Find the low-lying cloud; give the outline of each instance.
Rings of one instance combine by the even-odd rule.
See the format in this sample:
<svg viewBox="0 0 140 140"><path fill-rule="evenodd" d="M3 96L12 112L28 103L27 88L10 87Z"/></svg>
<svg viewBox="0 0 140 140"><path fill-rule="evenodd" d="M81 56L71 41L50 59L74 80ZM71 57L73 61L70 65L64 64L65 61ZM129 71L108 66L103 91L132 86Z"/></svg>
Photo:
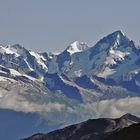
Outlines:
<svg viewBox="0 0 140 140"><path fill-rule="evenodd" d="M0 108L3 109L10 109L16 111L20 111L28 113L37 113L44 119L51 123L56 124L60 124L67 125L72 123L76 123L82 121L93 118L106 117L120 117L120 116L125 114L126 113L131 113L135 115L140 115L140 97L130 97L119 99L104 100L92 103L78 103L72 102L67 104L66 102L61 102L61 99L59 102L55 101L49 101L41 103L36 102L27 100L23 95L15 93L9 92L10 93L6 94L1 93L0 102Z"/></svg>

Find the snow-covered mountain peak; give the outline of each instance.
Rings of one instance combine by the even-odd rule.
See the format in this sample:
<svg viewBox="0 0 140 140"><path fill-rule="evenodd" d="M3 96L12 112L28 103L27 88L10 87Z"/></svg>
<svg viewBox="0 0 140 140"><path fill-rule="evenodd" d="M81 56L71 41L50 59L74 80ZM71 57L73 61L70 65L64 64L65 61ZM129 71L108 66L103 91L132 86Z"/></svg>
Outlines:
<svg viewBox="0 0 140 140"><path fill-rule="evenodd" d="M12 49L18 50L25 49L25 48L18 44L14 44L14 45L9 46L11 45L8 46Z"/></svg>
<svg viewBox="0 0 140 140"><path fill-rule="evenodd" d="M16 45L9 46L9 49L14 52L15 52L20 55L22 55L26 53L27 51L24 47L18 44L14 44Z"/></svg>
<svg viewBox="0 0 140 140"><path fill-rule="evenodd" d="M105 53L105 52L108 53L112 50L116 50L116 49L120 51L124 51L123 52L127 50L129 50L133 47L135 46L132 40L131 40L125 36L125 35L122 31L118 30L119 31L116 31L104 37L96 43L97 44L90 49L91 55L92 56L96 54L98 54L102 52Z"/></svg>
<svg viewBox="0 0 140 140"><path fill-rule="evenodd" d="M109 40L114 42L114 45L119 45L117 46L124 44L129 44L127 43L131 41L122 31L118 30L119 31L116 31L108 35L106 38L110 39Z"/></svg>
<svg viewBox="0 0 140 140"><path fill-rule="evenodd" d="M76 41L74 42L68 46L66 50L68 51L66 52L69 52L71 54L78 53L76 52L81 52L87 49L88 48L89 48L87 44L82 42Z"/></svg>
<svg viewBox="0 0 140 140"><path fill-rule="evenodd" d="M27 50L23 47L18 44L14 44L16 45L12 45L2 46L1 44L0 49L0 53L3 54L13 54L17 57L21 55L22 54L24 54Z"/></svg>
<svg viewBox="0 0 140 140"><path fill-rule="evenodd" d="M113 38L114 40L117 39L122 39L127 38L125 34L120 30L116 31L112 33L111 33L104 38L109 38L109 39Z"/></svg>
<svg viewBox="0 0 140 140"><path fill-rule="evenodd" d="M114 47L125 45L123 44L128 45L131 40L127 38L127 37L122 31L118 30L119 31L116 31L106 36L100 40L97 44L101 43L99 44L103 43L101 44L105 43L108 44L109 47L116 46Z"/></svg>
<svg viewBox="0 0 140 140"><path fill-rule="evenodd" d="M116 35L114 34L119 35L126 36L124 32L122 30L118 30L112 33L113 34Z"/></svg>

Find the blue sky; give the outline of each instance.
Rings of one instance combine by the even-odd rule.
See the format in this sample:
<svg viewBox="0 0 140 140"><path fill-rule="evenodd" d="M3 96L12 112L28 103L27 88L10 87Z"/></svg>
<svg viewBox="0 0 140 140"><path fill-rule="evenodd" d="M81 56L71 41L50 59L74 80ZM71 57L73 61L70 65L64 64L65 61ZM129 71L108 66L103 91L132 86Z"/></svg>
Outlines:
<svg viewBox="0 0 140 140"><path fill-rule="evenodd" d="M56 52L62 51L72 42L76 40L86 42L90 45L94 45L100 38L116 30L122 30L125 34L138 43L140 40L140 7L140 0L77 0L17 0L0 0L0 44L14 44L18 43L24 46L25 48L37 51Z"/></svg>

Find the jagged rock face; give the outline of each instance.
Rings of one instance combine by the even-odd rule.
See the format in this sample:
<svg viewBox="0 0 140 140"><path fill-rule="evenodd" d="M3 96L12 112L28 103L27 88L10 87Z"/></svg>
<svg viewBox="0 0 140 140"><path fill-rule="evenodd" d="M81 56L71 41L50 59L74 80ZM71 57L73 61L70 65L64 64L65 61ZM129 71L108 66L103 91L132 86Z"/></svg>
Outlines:
<svg viewBox="0 0 140 140"><path fill-rule="evenodd" d="M118 133L120 132L118 131L124 131L123 129L127 127L128 127L133 124L138 123L140 122L140 119L130 114L127 114L117 119L101 119L89 120L85 122L78 124L69 126L65 128L51 132L47 134L37 134L23 140L101 140L106 139L112 137Z"/></svg>

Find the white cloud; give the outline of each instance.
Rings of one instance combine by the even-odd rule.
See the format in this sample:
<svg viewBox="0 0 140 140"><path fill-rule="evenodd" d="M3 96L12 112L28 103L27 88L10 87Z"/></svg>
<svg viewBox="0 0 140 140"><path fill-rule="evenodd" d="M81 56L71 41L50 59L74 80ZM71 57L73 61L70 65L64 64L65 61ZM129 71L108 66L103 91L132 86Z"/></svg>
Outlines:
<svg viewBox="0 0 140 140"><path fill-rule="evenodd" d="M46 100L42 102L37 102L37 100L41 100L39 98L35 98L33 101L27 100L26 96L21 95L23 94L17 94L12 91L5 94L0 99L0 108L5 109L11 109L19 112L20 111L28 113L36 113L40 114L41 117L46 119L49 122L55 124L61 124L65 125L80 122L78 121L83 121L88 119L102 117L120 117L120 116L125 114L126 113L131 113L135 115L140 115L140 97L129 97L121 99L115 100L115 99L99 101L100 102L88 103L83 103L79 104L75 102L63 102L62 100L54 101L50 100Z"/></svg>
<svg viewBox="0 0 140 140"><path fill-rule="evenodd" d="M23 97L22 95L16 94L8 94L8 95L0 99L0 108L7 109L11 109L17 111L27 112L28 114L28 112L32 113L37 112L48 112L57 111L61 111L61 109L62 109L66 106L63 104L58 103L54 102L54 103L49 102L45 104L46 103L42 104L38 104L34 102L30 102Z"/></svg>

